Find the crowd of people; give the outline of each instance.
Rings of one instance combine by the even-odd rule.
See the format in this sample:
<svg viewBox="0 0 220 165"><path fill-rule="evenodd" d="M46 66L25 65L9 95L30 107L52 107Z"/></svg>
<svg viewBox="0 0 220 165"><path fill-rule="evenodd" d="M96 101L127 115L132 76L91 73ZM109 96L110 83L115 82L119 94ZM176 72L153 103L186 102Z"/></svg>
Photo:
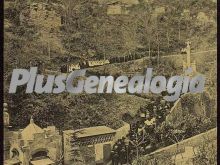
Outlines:
<svg viewBox="0 0 220 165"><path fill-rule="evenodd" d="M140 108L140 109L136 115L133 119L132 123L130 123L130 130L127 136L120 139L113 145L113 148L111 152L112 164L115 165L131 164L132 160L142 155L148 154L156 149L155 140L151 138L153 134L154 136L155 128L158 126L164 121L167 115L170 111L171 107L170 103L163 100L159 102L154 102L145 106Z"/></svg>

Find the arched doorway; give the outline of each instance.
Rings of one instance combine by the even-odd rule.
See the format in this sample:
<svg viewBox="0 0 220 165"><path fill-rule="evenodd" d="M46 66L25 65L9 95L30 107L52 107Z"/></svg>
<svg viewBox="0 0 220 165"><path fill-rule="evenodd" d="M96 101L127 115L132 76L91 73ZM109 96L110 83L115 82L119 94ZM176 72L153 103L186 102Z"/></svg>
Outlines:
<svg viewBox="0 0 220 165"><path fill-rule="evenodd" d="M41 151L39 151L33 154L32 157L33 160L36 159L43 157L47 157L47 151L43 150Z"/></svg>
<svg viewBox="0 0 220 165"><path fill-rule="evenodd" d="M40 148L42 149L38 149L33 152L32 152L31 156L32 158L30 162L31 165L54 165L54 162L49 158L48 154L48 150L44 148Z"/></svg>

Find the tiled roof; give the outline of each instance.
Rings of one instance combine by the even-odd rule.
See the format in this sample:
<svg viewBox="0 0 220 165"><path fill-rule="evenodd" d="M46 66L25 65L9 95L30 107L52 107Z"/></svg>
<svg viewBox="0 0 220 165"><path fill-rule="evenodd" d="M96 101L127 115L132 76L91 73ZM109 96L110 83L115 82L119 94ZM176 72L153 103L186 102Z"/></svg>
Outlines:
<svg viewBox="0 0 220 165"><path fill-rule="evenodd" d="M97 127L92 127L86 128L75 130L68 130L63 132L68 134L68 133L72 134L70 133L75 133L75 136L79 138L93 136L101 135L106 134L115 133L116 131L108 127L104 126L95 126Z"/></svg>
<svg viewBox="0 0 220 165"><path fill-rule="evenodd" d="M139 1L137 0L99 0L97 1L101 4L107 4L119 2L124 4L131 5L139 4Z"/></svg>

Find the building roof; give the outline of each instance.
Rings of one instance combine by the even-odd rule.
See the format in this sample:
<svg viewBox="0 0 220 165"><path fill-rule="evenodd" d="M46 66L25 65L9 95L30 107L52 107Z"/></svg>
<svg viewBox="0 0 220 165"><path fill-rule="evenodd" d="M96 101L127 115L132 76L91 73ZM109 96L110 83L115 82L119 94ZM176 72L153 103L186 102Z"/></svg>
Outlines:
<svg viewBox="0 0 220 165"><path fill-rule="evenodd" d="M70 134L75 133L75 135L77 138L81 138L85 137L94 136L108 134L115 133L116 131L108 127L104 126L98 126L94 127L90 127L76 130L67 130L63 132L67 134L70 133Z"/></svg>
<svg viewBox="0 0 220 165"><path fill-rule="evenodd" d="M135 5L139 4L139 1L137 0L121 0L122 3L126 4Z"/></svg>
<svg viewBox="0 0 220 165"><path fill-rule="evenodd" d="M107 4L120 3L130 5L135 5L139 4L139 1L137 0L99 0L97 1L101 4Z"/></svg>
<svg viewBox="0 0 220 165"><path fill-rule="evenodd" d="M34 134L39 133L44 133L44 130L35 124L32 118L30 120L30 124L25 128L21 131L22 138L25 140L33 140L34 138Z"/></svg>

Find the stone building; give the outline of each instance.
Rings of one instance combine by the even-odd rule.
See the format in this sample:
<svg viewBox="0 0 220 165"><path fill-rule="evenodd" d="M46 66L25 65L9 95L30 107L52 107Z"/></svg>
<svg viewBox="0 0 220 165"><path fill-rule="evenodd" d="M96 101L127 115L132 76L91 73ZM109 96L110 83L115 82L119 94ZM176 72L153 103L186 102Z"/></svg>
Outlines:
<svg viewBox="0 0 220 165"><path fill-rule="evenodd" d="M162 7L156 7L153 13L155 15L159 15L165 13L165 7L161 6Z"/></svg>
<svg viewBox="0 0 220 165"><path fill-rule="evenodd" d="M25 8L27 9L21 11L20 18L20 20L21 24L26 23L27 23L30 25L35 25L39 27L43 27L52 31L55 30L59 30L59 29L61 26L62 25L61 14L57 12L56 7L53 6L56 4L50 4L42 2L37 2L39 3L30 3L28 8Z"/></svg>
<svg viewBox="0 0 220 165"><path fill-rule="evenodd" d="M82 156L89 153L87 151L90 150L90 156L94 155L93 160L91 161L98 163L103 163L109 160L110 156L111 149L116 131L108 127L104 126L98 126L96 127L92 127L76 130L67 130L63 132L64 144L64 164L67 165L74 163L74 161L77 159L73 157L77 155L72 152L74 152L79 151ZM87 150L83 152L83 148L86 148ZM85 163L87 163L86 160L81 160Z"/></svg>
<svg viewBox="0 0 220 165"><path fill-rule="evenodd" d="M71 64L67 65L67 72L71 72L75 70L79 70L80 68L80 67L79 63L75 64Z"/></svg>
<svg viewBox="0 0 220 165"><path fill-rule="evenodd" d="M98 66L102 66L103 65L111 63L108 61L110 60L98 60L94 61L88 61L88 65L89 67Z"/></svg>
<svg viewBox="0 0 220 165"><path fill-rule="evenodd" d="M107 5L107 15L125 15L129 14L129 7L133 6L131 5L135 5L139 4L139 1L137 0L109 0L107 1L103 0L99 0L100 5L101 4L103 4Z"/></svg>
<svg viewBox="0 0 220 165"><path fill-rule="evenodd" d="M31 117L29 125L23 129L16 131L11 131L8 129L9 123L9 116L5 107L4 116L4 128L5 126L4 133L4 165L52 165L60 161L62 154L62 139L58 132L54 126L49 126L43 129L34 123L34 121Z"/></svg>
<svg viewBox="0 0 220 165"><path fill-rule="evenodd" d="M109 3L107 9L107 15L117 15L128 14L128 10L125 9L121 4L122 3L116 2L114 3Z"/></svg>

